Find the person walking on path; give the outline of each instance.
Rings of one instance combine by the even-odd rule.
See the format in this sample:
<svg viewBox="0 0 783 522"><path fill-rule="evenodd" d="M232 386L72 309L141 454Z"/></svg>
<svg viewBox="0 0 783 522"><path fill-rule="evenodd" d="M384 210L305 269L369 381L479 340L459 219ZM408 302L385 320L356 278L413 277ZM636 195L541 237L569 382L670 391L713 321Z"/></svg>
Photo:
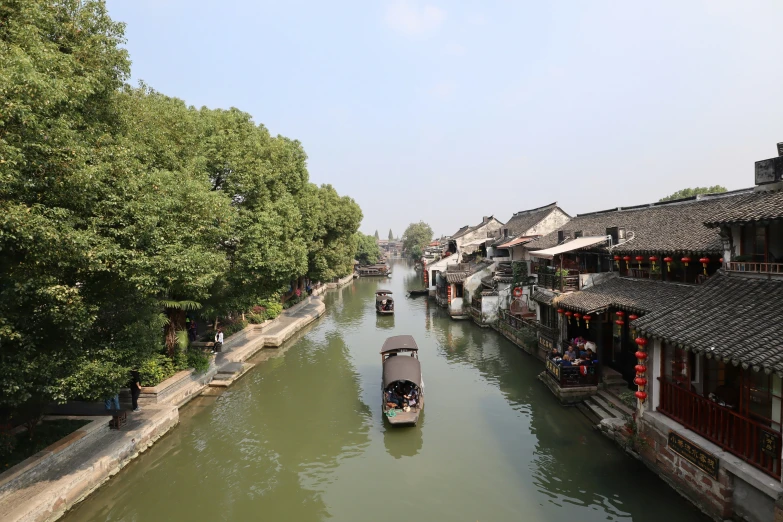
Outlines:
<svg viewBox="0 0 783 522"><path fill-rule="evenodd" d="M119 395L115 393L114 395L105 399L105 409L110 412L115 411L119 411L120 409L119 399Z"/></svg>
<svg viewBox="0 0 783 522"><path fill-rule="evenodd" d="M140 376L138 370L132 370L131 375L130 388L132 400L132 411L137 412L142 409L138 406L138 399L141 393Z"/></svg>
<svg viewBox="0 0 783 522"><path fill-rule="evenodd" d="M222 346L224 338L223 333L221 328L218 328L218 329L215 336L215 343L214 347L216 352L221 352L222 350Z"/></svg>

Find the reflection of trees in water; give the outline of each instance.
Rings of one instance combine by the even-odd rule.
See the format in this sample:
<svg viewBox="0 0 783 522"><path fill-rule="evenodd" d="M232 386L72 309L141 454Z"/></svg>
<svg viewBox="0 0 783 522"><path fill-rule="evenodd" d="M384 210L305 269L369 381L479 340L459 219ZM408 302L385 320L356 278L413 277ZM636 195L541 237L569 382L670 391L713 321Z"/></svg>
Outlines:
<svg viewBox="0 0 783 522"><path fill-rule="evenodd" d="M393 427L384 420L384 430L383 434L384 444L388 453L396 459L404 457L411 457L417 455L423 446L423 437L422 430L424 425L426 412L422 412L417 426L407 427Z"/></svg>
<svg viewBox="0 0 783 522"><path fill-rule="evenodd" d="M328 332L324 343L315 343L304 338L296 349L285 354L284 364L276 368L260 366L252 376L254 382L232 397L228 404L216 411L218 422L226 426L226 438L230 441L241 441L232 449L238 462L244 462L246 467L237 476L236 472L226 474L225 481L237 480L236 486L251 484L250 496L264 501L258 506L266 519L310 520L329 516L319 493L330 479L330 471L336 467L340 459L359 454L369 442L368 432L372 413L359 397L359 378L348 358L342 337L337 332Z"/></svg>

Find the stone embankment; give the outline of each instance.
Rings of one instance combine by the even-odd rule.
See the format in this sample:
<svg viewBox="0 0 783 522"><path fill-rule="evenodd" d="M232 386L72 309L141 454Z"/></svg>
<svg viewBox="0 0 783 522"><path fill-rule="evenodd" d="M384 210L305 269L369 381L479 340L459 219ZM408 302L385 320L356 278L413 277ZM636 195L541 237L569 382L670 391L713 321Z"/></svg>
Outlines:
<svg viewBox="0 0 783 522"><path fill-rule="evenodd" d="M254 366L246 360L265 348L277 348L324 314L326 309L321 295L328 289L344 287L354 279L352 275L332 283L315 288L312 296L282 313L278 318L260 325L251 325L225 340L223 351L214 358L208 371L197 375L194 370L182 371L155 387L143 387L140 399L141 412L127 414L127 423L119 430L109 430L110 416L100 415L79 418L93 421L87 425L0 475L0 519L4 522L42 522L55 520L109 479L178 423L178 409L202 393L214 394L217 390L229 386Z"/></svg>

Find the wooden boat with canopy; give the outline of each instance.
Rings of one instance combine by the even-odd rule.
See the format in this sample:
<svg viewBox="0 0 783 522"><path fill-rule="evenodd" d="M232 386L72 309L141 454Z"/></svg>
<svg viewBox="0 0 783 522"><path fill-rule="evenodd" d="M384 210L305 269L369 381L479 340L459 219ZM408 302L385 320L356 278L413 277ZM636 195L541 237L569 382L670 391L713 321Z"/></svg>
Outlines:
<svg viewBox="0 0 783 522"><path fill-rule="evenodd" d="M387 338L381 350L383 370L382 387L383 413L391 425L416 425L424 406L424 385L418 355L418 346L411 335L400 335Z"/></svg>
<svg viewBox="0 0 783 522"><path fill-rule="evenodd" d="M389 276L391 272L388 266L384 263L379 263L374 265L362 266L357 267L356 271L360 277L384 277Z"/></svg>
<svg viewBox="0 0 783 522"><path fill-rule="evenodd" d="M382 289L378 289L376 292L375 304L376 312L382 315L390 315L394 314L394 302L391 296L392 292L388 290Z"/></svg>

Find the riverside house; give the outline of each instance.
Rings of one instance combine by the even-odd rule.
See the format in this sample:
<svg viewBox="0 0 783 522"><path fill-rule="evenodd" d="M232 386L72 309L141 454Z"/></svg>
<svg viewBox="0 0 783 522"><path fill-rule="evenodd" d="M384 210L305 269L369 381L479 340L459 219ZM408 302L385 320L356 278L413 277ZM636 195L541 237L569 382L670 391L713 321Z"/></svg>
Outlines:
<svg viewBox="0 0 783 522"><path fill-rule="evenodd" d="M646 463L714 517L761 521L779 520L783 513L781 506L781 425L783 417L783 188L783 157L756 163L756 191L731 198L731 203L705 220L705 225L722 239L722 269L685 297L630 323L639 333L639 390L639 429L649 445L642 455Z"/></svg>
<svg viewBox="0 0 783 522"><path fill-rule="evenodd" d="M452 292L451 297L462 299L462 281L448 283L444 275L449 264L458 264L471 261L479 257L486 258L486 244L490 237L496 231L503 227L503 223L492 216L484 216L479 225L462 227L452 236L444 240L445 247L441 259L432 264L424 266L424 278L425 284L436 297L438 304L444 307L449 307L449 300L448 289Z"/></svg>
<svg viewBox="0 0 783 522"><path fill-rule="evenodd" d="M492 274L483 274L480 280L482 291L471 295L471 315L478 324L485 326L495 322L500 310L507 310L513 303L515 313L522 315L534 309L530 300L529 287L523 287L523 295L511 302L514 263L518 266L517 271L527 274L529 270L529 259L526 251L522 247L526 243L551 232L566 224L570 218L555 202L548 205L515 213L503 228L497 230L487 245L487 258L494 262Z"/></svg>

